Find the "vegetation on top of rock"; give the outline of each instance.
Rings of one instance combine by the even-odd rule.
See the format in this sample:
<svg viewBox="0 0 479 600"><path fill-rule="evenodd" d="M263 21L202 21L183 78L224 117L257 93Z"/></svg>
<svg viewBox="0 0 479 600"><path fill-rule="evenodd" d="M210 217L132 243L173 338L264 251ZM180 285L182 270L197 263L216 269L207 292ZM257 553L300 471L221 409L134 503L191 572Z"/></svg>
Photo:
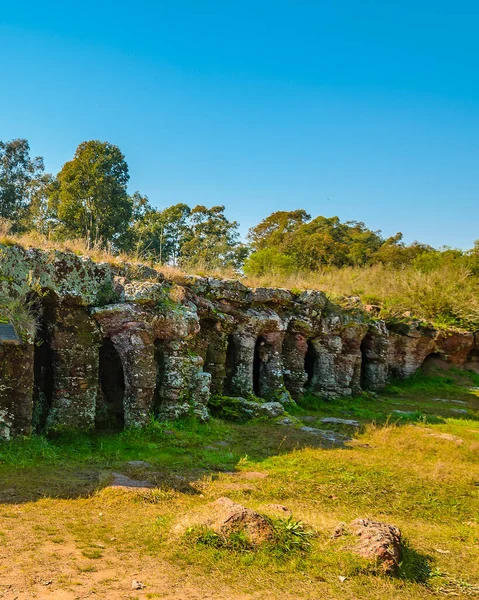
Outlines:
<svg viewBox="0 0 479 600"><path fill-rule="evenodd" d="M31 301L24 297L14 299L6 297L0 296L0 323L9 323L13 325L17 334L28 342L32 343L35 338L37 327L37 321L33 310Z"/></svg>
<svg viewBox="0 0 479 600"><path fill-rule="evenodd" d="M248 244L241 243L237 222L228 220L224 206L189 206L183 203L161 209L154 208L147 197L139 192L128 195L126 186L129 178L127 162L119 148L107 142L91 141L80 143L72 161L67 161L56 177L44 173L42 157L30 158L28 140L0 141L0 243L7 245L18 243L28 246L70 248L75 252L113 263L141 261L158 264L167 277L181 277L176 268L199 274L242 279L252 287L280 287L294 290L319 289L350 308L352 297L373 317L428 321L439 327L456 327L475 329L479 327L479 241L468 251L445 247L438 249L419 242L404 244L401 232L387 238L358 221L341 222L338 217L310 216L305 210L277 211L249 230Z"/></svg>

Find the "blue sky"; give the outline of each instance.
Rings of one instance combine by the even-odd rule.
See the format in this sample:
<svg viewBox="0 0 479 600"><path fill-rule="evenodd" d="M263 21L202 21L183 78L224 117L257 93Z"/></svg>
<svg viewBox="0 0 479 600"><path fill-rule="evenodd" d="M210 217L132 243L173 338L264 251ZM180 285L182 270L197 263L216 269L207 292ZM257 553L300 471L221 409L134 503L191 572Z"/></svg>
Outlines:
<svg viewBox="0 0 479 600"><path fill-rule="evenodd" d="M154 205L160 208L178 202L226 205L228 217L240 221L242 233L275 210L306 209L312 214L359 220L389 235L402 230L405 240L467 248L479 237L479 2L347 1L161 1L84 0L80 2L1 2L0 23L0 139L29 138L33 154L44 155L47 170L56 173L82 140L101 139L120 145L130 166L130 189L147 194Z"/></svg>

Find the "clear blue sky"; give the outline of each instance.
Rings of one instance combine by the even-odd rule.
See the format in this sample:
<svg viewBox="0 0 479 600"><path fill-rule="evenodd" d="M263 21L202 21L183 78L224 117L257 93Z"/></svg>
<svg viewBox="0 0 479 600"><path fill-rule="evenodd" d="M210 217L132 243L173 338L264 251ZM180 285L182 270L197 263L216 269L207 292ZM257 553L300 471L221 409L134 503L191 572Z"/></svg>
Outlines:
<svg viewBox="0 0 479 600"><path fill-rule="evenodd" d="M469 248L479 234L479 3L456 1L287 1L169 0L125 2L105 0L4 2L0 14L0 140L27 137L34 154L44 155L47 170L56 173L83 139L107 140L120 146L130 166L130 189L147 194L154 206L162 207L178 202L226 205L229 218L239 220L242 232L275 210L305 208L312 214L360 220L388 235L402 230L406 240Z"/></svg>

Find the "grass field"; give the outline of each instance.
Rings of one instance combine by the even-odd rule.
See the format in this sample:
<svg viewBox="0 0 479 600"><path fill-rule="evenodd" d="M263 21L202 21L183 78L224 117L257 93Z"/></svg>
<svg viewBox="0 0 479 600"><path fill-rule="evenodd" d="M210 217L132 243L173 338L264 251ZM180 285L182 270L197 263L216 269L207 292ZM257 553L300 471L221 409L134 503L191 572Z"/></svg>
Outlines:
<svg viewBox="0 0 479 600"><path fill-rule="evenodd" d="M324 443L320 437L294 427L261 422L235 424L214 420L205 425L186 421L169 424L152 422L148 430L106 434L63 434L51 439L33 437L0 445L0 598L73 598L264 599L415 599L439 597L479 597L479 375L453 370L421 374L374 397L369 396L324 403L309 397L294 416L311 427L328 428L319 420L326 416L357 419L361 427L329 426L352 439L344 444ZM246 547L223 548L177 536L173 529L183 514L224 495L258 511L272 514L271 504L283 504L315 534L307 547L268 546L256 551ZM337 523L366 516L399 526L405 539L402 560L397 576L385 576L376 566L351 554L345 541L330 539ZM115 473L155 485L152 489L114 487ZM132 580L145 586L140 589L132 589Z"/></svg>

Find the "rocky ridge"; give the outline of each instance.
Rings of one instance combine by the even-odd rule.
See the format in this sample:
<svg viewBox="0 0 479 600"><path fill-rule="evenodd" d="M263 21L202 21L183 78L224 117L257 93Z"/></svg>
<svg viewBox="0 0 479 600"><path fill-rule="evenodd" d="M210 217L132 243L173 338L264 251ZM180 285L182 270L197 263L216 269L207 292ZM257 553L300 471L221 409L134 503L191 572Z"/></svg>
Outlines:
<svg viewBox="0 0 479 600"><path fill-rule="evenodd" d="M27 302L37 324L35 336L27 329L20 331L18 344L0 343L0 437L5 437L57 426L80 428L112 426L142 426L152 414L169 419L192 413L206 420L210 395L243 398L250 401L256 397L283 405L307 392L329 399L356 394L363 390L380 391L392 377L412 376L429 355L436 355L453 364L462 365L478 354L479 345L472 332L440 331L420 323L389 323L340 308L319 291L294 292L286 289L248 288L239 281L184 275L169 281L159 272L146 265L97 263L90 259L64 251L28 249L17 246L0 246L0 320L15 322L11 310L12 301L21 309ZM11 312L1 311L7 298Z"/></svg>

